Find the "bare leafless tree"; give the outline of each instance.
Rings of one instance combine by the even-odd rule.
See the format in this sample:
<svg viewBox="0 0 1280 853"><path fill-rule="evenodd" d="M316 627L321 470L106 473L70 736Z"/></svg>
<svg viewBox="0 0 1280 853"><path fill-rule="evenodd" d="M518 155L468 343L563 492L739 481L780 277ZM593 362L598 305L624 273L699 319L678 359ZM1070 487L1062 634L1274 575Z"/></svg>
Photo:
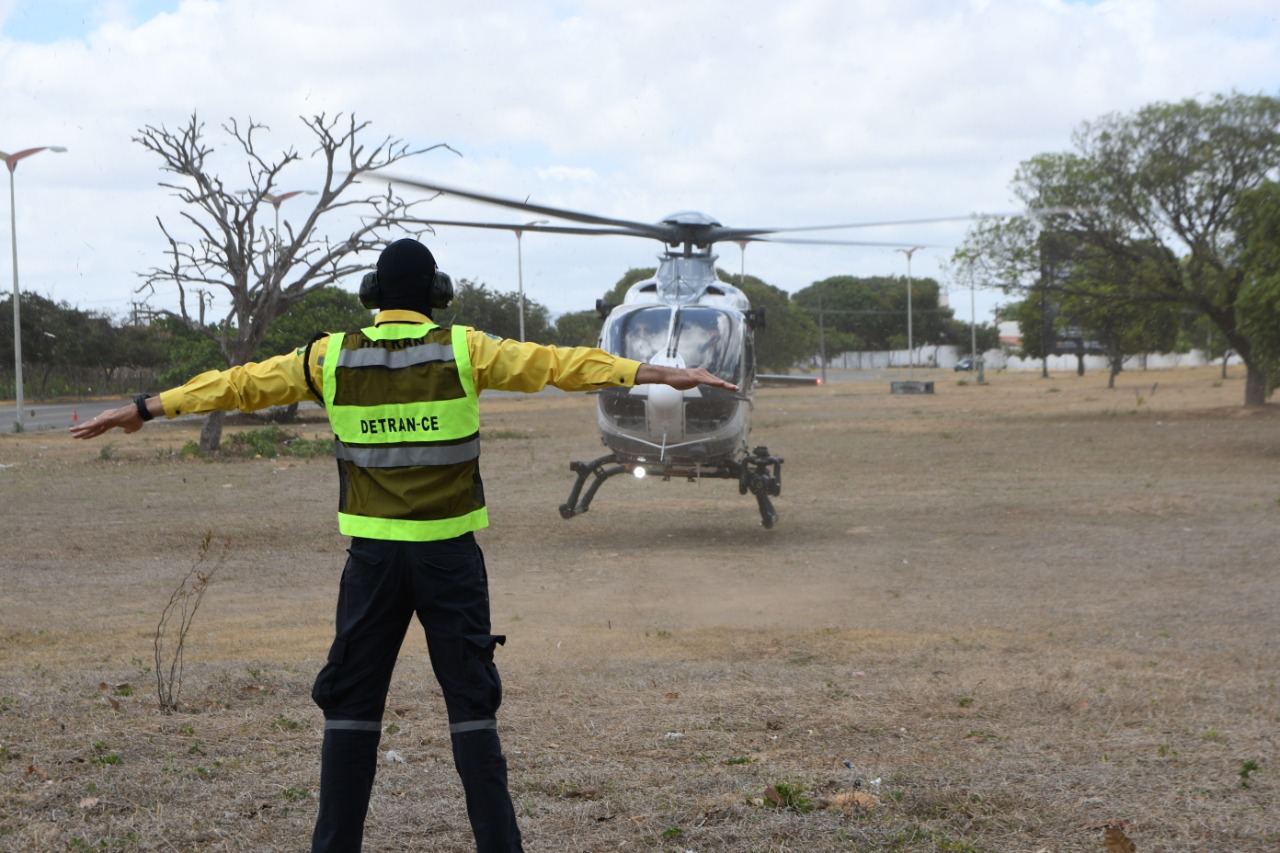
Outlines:
<svg viewBox="0 0 1280 853"><path fill-rule="evenodd" d="M405 229L399 223L419 201L409 202L391 191L360 192L360 176L436 148L456 152L444 143L414 150L398 138L386 137L369 149L360 140L369 123L357 123L354 115L316 116L301 119L319 143L310 157L321 159L325 168L323 185L304 192L314 202L300 225L278 219L280 201L303 193L282 191L279 181L286 166L304 159L292 148L272 158L262 154L260 138L269 128L250 119L246 126L233 119L221 127L248 159L247 189L230 189L208 163L214 148L205 140L204 125L195 113L177 130L146 125L133 140L162 159L162 170L182 180L161 183L187 206L180 214L195 237L183 237L156 217L168 244L168 266L156 266L144 273L141 290L153 291L160 284L178 288L178 310L164 312L217 342L228 366L245 363L259 348L273 320L312 291L354 275L368 264L356 261L359 254L383 245L388 231ZM320 229L322 217L341 212L356 214L342 219L356 230L336 241ZM201 450L215 451L220 443L223 418L220 412L210 416L201 435ZM225 316L212 323L205 315L211 295L222 290L231 304Z"/></svg>

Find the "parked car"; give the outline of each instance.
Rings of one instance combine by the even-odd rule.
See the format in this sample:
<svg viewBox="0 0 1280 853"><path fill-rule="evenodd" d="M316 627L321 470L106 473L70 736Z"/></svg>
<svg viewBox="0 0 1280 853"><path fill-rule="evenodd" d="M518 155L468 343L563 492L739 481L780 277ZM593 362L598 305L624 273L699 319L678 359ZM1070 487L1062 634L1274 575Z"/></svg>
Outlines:
<svg viewBox="0 0 1280 853"><path fill-rule="evenodd" d="M954 371L972 371L974 368L974 360L970 357L965 357L958 361L954 367Z"/></svg>

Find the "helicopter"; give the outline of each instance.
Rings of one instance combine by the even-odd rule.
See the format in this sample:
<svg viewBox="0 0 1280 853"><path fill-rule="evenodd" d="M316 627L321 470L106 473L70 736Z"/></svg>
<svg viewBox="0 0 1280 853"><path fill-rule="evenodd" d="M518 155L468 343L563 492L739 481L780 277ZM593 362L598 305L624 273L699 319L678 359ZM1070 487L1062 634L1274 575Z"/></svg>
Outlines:
<svg viewBox="0 0 1280 853"><path fill-rule="evenodd" d="M603 322L597 345L610 353L659 366L702 367L739 387L737 392L705 387L682 391L658 384L595 390L600 438L609 452L590 461L570 461L570 469L576 476L567 500L558 507L564 520L586 513L602 484L621 474L689 480L718 479L736 481L740 495L754 495L763 528L772 529L779 519L771 499L780 496L782 458L749 441L754 389L761 382L816 384L816 379L756 374L754 335L767 327L764 307L753 308L746 294L738 287L717 277L715 243L771 242L836 245L905 246L912 244L771 237L782 232L800 232L936 221L915 219L908 223L861 223L792 228L728 228L711 216L695 211L681 211L651 224L550 207L414 179L384 176L391 183L576 223L572 225L495 223L425 218L401 219L403 224L583 235L622 235L656 239L664 246L654 277L631 285L620 304L612 305L597 299L596 309Z"/></svg>

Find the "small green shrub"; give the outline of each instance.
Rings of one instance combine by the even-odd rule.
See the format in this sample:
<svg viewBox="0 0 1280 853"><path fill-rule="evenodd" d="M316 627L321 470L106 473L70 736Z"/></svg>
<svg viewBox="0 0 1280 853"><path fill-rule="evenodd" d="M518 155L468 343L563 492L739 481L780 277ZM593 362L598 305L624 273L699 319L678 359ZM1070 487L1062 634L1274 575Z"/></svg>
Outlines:
<svg viewBox="0 0 1280 853"><path fill-rule="evenodd" d="M100 766L109 765L117 765L121 763L121 758L116 754L111 752L108 744L104 741L98 741L93 746L94 754L90 760L91 764Z"/></svg>
<svg viewBox="0 0 1280 853"><path fill-rule="evenodd" d="M278 715L271 725L272 729L283 731L295 731L303 728L303 723L286 717L283 715Z"/></svg>
<svg viewBox="0 0 1280 853"><path fill-rule="evenodd" d="M812 811L815 807L809 797L805 795L799 787L786 782L778 782L766 791L766 801L778 808L786 809L800 813L806 813Z"/></svg>
<svg viewBox="0 0 1280 853"><path fill-rule="evenodd" d="M224 444L225 451L232 455L243 457L275 458L279 456L286 456L300 458L313 458L333 454L333 441L324 438L312 439L303 439L296 434L285 430L275 423L266 426L234 434Z"/></svg>

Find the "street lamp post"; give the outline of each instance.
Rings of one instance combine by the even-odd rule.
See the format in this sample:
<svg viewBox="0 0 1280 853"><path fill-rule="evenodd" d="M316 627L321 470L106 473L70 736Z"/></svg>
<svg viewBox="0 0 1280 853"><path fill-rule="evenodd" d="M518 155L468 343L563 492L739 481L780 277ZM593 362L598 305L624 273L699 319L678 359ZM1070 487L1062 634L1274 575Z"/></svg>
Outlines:
<svg viewBox="0 0 1280 853"><path fill-rule="evenodd" d="M14 184L14 173L19 161L42 151L65 152L67 148L60 146L44 146L24 150L11 154L0 152L9 173L13 291L13 315L14 333L16 432L22 432L24 427L24 410L20 314L20 295L17 252L16 221L16 210Z"/></svg>
<svg viewBox="0 0 1280 853"><path fill-rule="evenodd" d="M976 344L976 281L974 273L974 266L977 256L971 252L965 252L963 256L967 263L968 278L970 286L971 306L971 350L970 357L976 366L977 359Z"/></svg>
<svg viewBox="0 0 1280 853"><path fill-rule="evenodd" d="M907 328L909 369L914 370L913 328L912 309L912 286L911 263L914 253L922 248L917 246L912 248L895 250L904 254L907 260Z"/></svg>
<svg viewBox="0 0 1280 853"><path fill-rule="evenodd" d="M976 348L976 280L974 268L978 256L974 253L966 251L962 256L967 263L967 274L970 286L971 318L971 351L970 356L972 369L976 371L978 385L985 384L985 379L983 359L979 355Z"/></svg>
<svg viewBox="0 0 1280 853"><path fill-rule="evenodd" d="M740 247L740 270L739 289L745 289L745 251L750 241L746 240L733 241Z"/></svg>
<svg viewBox="0 0 1280 853"><path fill-rule="evenodd" d="M523 342L525 338L525 316L522 262L522 239L523 229L548 223L548 220L536 220L527 223L523 226L513 229L517 240L518 288L518 304L519 340Z"/></svg>
<svg viewBox="0 0 1280 853"><path fill-rule="evenodd" d="M971 299L971 358L975 365L977 361L976 342L976 299L975 294L976 286L971 277L970 283Z"/></svg>

